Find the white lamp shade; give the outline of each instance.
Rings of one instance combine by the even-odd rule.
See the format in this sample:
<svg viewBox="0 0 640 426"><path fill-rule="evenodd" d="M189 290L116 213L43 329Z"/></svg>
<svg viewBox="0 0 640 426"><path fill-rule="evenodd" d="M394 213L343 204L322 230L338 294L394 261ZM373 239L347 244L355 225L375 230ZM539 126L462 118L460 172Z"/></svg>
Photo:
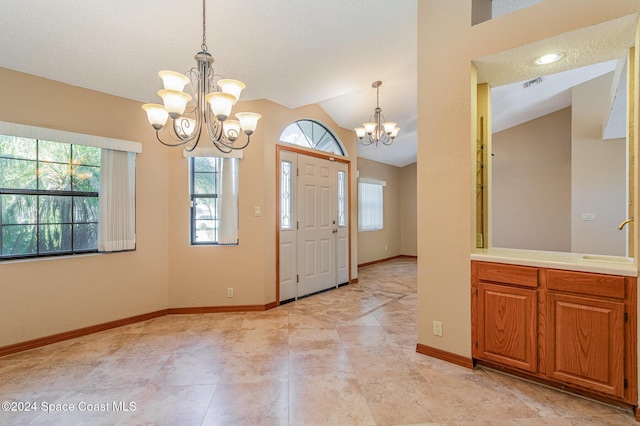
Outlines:
<svg viewBox="0 0 640 426"><path fill-rule="evenodd" d="M363 123L363 125L367 134L371 134L374 132L377 125L376 123L372 122L366 122L368 123Z"/></svg>
<svg viewBox="0 0 640 426"><path fill-rule="evenodd" d="M397 124L396 122L384 122L382 124L384 128L385 134L386 132L389 136L390 135Z"/></svg>
<svg viewBox="0 0 640 426"><path fill-rule="evenodd" d="M235 98L234 105L240 97L242 90L245 90L246 85L240 81L231 79L222 79L217 82L217 84L223 92L233 95Z"/></svg>
<svg viewBox="0 0 640 426"><path fill-rule="evenodd" d="M168 118L168 113L162 105L156 104L143 104L142 109L146 111L148 120L155 130L159 130L165 125Z"/></svg>
<svg viewBox="0 0 640 426"><path fill-rule="evenodd" d="M392 131L390 135L391 138L395 138L397 135L400 129L399 127L395 127Z"/></svg>
<svg viewBox="0 0 640 426"><path fill-rule="evenodd" d="M174 90L165 90L167 89L158 91L158 95L162 97L165 108L169 114L174 120L184 113L187 103L191 100L191 96L183 92Z"/></svg>
<svg viewBox="0 0 640 426"><path fill-rule="evenodd" d="M250 135L254 132L257 126L257 123L261 116L260 114L249 112L242 112L240 113L236 113L235 115L238 119L243 130L245 134Z"/></svg>
<svg viewBox="0 0 640 426"><path fill-rule="evenodd" d="M228 140L232 141L232 142L236 140L240 134L241 126L239 120L225 120L223 125L225 134Z"/></svg>
<svg viewBox="0 0 640 426"><path fill-rule="evenodd" d="M183 74L168 70L163 70L158 72L158 75L162 78L163 82L164 89L167 90L183 91L186 84L190 82L189 78Z"/></svg>
<svg viewBox="0 0 640 426"><path fill-rule="evenodd" d="M186 138L192 135L195 129L196 121L193 119L185 117L181 117L180 119L174 122L175 124L174 128L175 128L177 134L182 138Z"/></svg>
<svg viewBox="0 0 640 426"><path fill-rule="evenodd" d="M227 119L231 112L231 110L236 99L234 96L228 93L220 92L214 92L206 95L205 99L209 104L213 113L219 121L223 121Z"/></svg>
<svg viewBox="0 0 640 426"><path fill-rule="evenodd" d="M363 139L365 135L365 128L363 127L358 127L354 129L356 133L358 138Z"/></svg>

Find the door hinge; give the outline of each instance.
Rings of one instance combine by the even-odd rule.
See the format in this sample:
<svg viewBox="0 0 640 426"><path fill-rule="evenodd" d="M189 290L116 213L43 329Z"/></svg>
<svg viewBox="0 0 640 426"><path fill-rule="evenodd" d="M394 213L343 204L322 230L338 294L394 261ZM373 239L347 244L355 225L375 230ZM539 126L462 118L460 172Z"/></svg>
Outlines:
<svg viewBox="0 0 640 426"><path fill-rule="evenodd" d="M478 348L478 342L476 339L475 343L475 347Z"/></svg>
<svg viewBox="0 0 640 426"><path fill-rule="evenodd" d="M478 290L476 287L475 294L476 292L476 297L478 297L479 293L478 295Z"/></svg>
<svg viewBox="0 0 640 426"><path fill-rule="evenodd" d="M296 176L299 176L299 168L296 168Z"/></svg>
<svg viewBox="0 0 640 426"><path fill-rule="evenodd" d="M296 224L296 228L298 231L299 227L299 221L297 221Z"/></svg>
<svg viewBox="0 0 640 426"><path fill-rule="evenodd" d="M627 379L624 379L624 388L627 389L628 387L628 383Z"/></svg>
<svg viewBox="0 0 640 426"><path fill-rule="evenodd" d="M299 276L297 273L296 278L296 282L299 283Z"/></svg>
<svg viewBox="0 0 640 426"><path fill-rule="evenodd" d="M628 321L628 314L626 311L624 314L624 322L627 323Z"/></svg>

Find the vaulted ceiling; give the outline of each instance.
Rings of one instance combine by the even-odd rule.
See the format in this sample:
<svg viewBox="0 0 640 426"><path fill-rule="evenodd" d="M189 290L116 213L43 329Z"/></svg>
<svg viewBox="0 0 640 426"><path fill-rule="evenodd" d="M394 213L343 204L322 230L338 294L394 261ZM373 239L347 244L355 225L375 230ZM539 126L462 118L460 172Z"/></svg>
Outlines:
<svg viewBox="0 0 640 426"><path fill-rule="evenodd" d="M392 146L358 146L358 156L402 167L416 161L417 133L417 0L207 0L206 29L208 50L215 57L215 73L244 81L248 85L241 99L268 99L291 108L317 103L343 128L353 128L368 120L375 106L376 94L371 82L381 79L380 105L387 120L396 121L402 130ZM160 102L156 92L162 87L156 71L163 69L185 72L195 65L193 55L202 49L202 4L200 0L86 0L80 1L48 0L0 1L0 66L142 102ZM507 64L512 67L521 61L526 48L476 60L481 79L497 86L520 81L514 72L507 78L501 78L500 66ZM520 7L535 4L540 0L494 0L494 14L508 13ZM520 73L521 80L538 77L539 69L534 73ZM565 40L585 47L584 38ZM630 28L631 19L624 22L625 32ZM139 120L146 120L142 109Z"/></svg>

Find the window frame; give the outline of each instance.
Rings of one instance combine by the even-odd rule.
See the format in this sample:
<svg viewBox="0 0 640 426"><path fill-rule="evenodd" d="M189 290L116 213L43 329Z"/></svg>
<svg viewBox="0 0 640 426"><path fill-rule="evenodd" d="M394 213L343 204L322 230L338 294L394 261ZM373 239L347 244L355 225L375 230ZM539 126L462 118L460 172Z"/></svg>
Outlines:
<svg viewBox="0 0 640 426"><path fill-rule="evenodd" d="M327 126L317 120L309 119L299 119L287 126L280 135L279 140L281 142L319 151L334 155L347 156L345 147L332 130ZM297 129L298 136L304 138L304 142L298 139L294 140L287 139L287 133L292 129Z"/></svg>
<svg viewBox="0 0 640 426"><path fill-rule="evenodd" d="M219 243L220 215L221 206L219 204L220 195L221 190L220 186L221 168L222 158L216 157L189 157L189 185L190 207L190 245L199 246L224 245ZM197 220L197 199L215 199L215 218L210 220L216 221L216 226L214 229L215 241L210 240L202 241L197 241ZM215 174L217 177L215 183L217 193L195 193L195 179L197 173L206 174ZM216 163L214 172L208 172L196 171L195 164L198 158L203 158L214 159Z"/></svg>
<svg viewBox="0 0 640 426"><path fill-rule="evenodd" d="M0 218L0 262L15 260L43 258L93 253L98 253L98 244L99 208L96 207L95 221L80 222L75 219L75 212L76 198L94 198L99 199L99 191L81 191L75 190L75 180L71 174L69 178L69 189L60 190L48 189L41 189L42 182L38 172L41 164L72 165L76 167L90 167L100 170L100 165L74 162L74 146L81 146L88 148L98 148L80 144L72 144L36 138L16 136L20 139L35 141L35 158L17 158L0 152L0 159L17 160L35 163L36 177L35 175L36 188L18 188L0 187L0 212L3 212L3 199L5 195L26 196L35 196L35 221L31 223L13 223L5 224L1 215ZM28 226L34 226L34 234L31 238L35 240L35 251L30 253L12 254L3 254L4 230L11 227ZM62 197L70 199L70 221L48 222L41 222L41 197ZM41 244L41 232L43 228L50 225L70 226L70 250L42 251ZM74 249L76 225L92 225L96 228L95 248ZM40 155L41 151L41 142L51 143L69 146L69 158L67 162L42 159ZM2 136L11 137L17 137L3 134Z"/></svg>

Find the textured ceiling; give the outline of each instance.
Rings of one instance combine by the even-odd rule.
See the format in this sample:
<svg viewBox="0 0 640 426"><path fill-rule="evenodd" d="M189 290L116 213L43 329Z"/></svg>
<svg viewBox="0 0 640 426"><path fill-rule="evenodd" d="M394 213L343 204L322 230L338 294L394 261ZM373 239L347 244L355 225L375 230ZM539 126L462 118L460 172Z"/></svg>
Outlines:
<svg viewBox="0 0 640 426"><path fill-rule="evenodd" d="M218 74L244 81L247 85L242 99L268 99L291 108L317 103L343 128L353 128L368 120L375 106L375 90L371 88L372 81L381 80L380 105L387 119L398 122L400 134L392 146L358 146L358 156L400 167L416 161L417 79L417 0L207 0L207 44L216 61L215 69ZM200 0L78 0L0 0L0 66L142 102L159 102L156 91L162 87L156 71L166 69L183 72L195 65L193 57L202 44L201 5ZM627 17L475 61L481 80L500 86L616 58L628 44L629 33L635 28L635 17ZM568 55L559 67L533 68L530 62L539 54L557 45ZM507 13L540 0L492 0L499 13Z"/></svg>
<svg viewBox="0 0 640 426"><path fill-rule="evenodd" d="M638 15L634 14L596 25L583 28L541 41L478 59L474 61L478 71L478 83L488 83L492 88L492 130L496 132L561 109L571 105L571 87L615 70L625 62L629 48L633 46L636 24ZM542 66L534 64L534 59L551 52L561 52L565 58L555 63ZM541 82L524 89L523 83L540 78ZM624 110L617 109L617 114L624 114Z"/></svg>
<svg viewBox="0 0 640 426"><path fill-rule="evenodd" d="M266 98L291 108L317 103L342 127L353 128L368 120L375 107L375 90L370 87L373 81L382 80L380 105L387 119L397 121L402 130L392 146L362 148L358 155L402 167L416 160L417 65L416 28L417 0L208 0L207 5L207 45L215 60L215 73L246 82L243 100ZM200 50L202 40L202 3L197 0L85 0L81 1L47 0L12 1L0 0L0 66L143 102L160 102L156 92L162 87L156 71L166 69L184 72L196 64L192 56Z"/></svg>

